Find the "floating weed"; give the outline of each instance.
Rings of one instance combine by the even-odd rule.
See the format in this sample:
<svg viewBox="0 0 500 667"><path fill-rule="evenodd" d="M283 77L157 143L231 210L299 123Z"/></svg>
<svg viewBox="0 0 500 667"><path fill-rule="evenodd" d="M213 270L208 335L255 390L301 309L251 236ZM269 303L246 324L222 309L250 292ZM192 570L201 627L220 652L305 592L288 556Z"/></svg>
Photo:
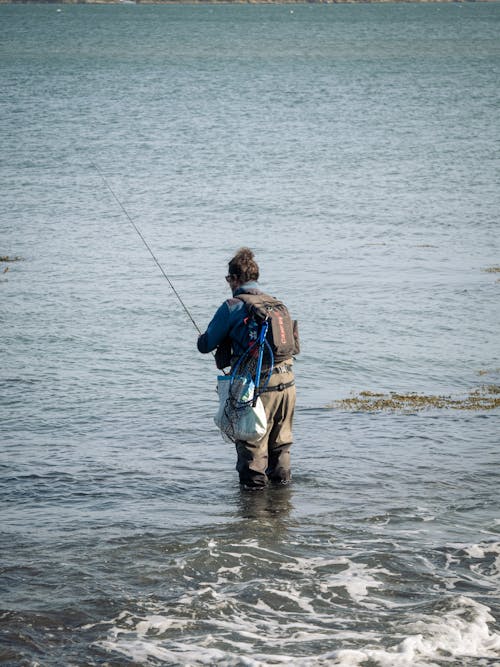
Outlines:
<svg viewBox="0 0 500 667"><path fill-rule="evenodd" d="M387 394L363 391L358 394L345 399L336 400L325 407L332 409L339 409L351 411L373 412L386 411L419 411L429 409L480 410L488 410L500 407L500 385L490 384L473 389L466 397L459 397L435 395L425 395L412 392L406 393L391 392Z"/></svg>
<svg viewBox="0 0 500 667"><path fill-rule="evenodd" d="M491 267L485 268L484 267L483 272L490 273L500 273L500 266L493 266Z"/></svg>
<svg viewBox="0 0 500 667"><path fill-rule="evenodd" d="M0 263L3 262L3 263L21 261L22 259L21 257L17 256L10 256L6 255L4 256L0 256ZM4 275L5 274L9 271L9 267L7 266L0 271L0 274ZM4 279L0 279L0 283L7 283L8 279L6 278Z"/></svg>
<svg viewBox="0 0 500 667"><path fill-rule="evenodd" d="M17 256L12 256L14 257L8 256L0 256L0 262L12 262L21 261L22 259L21 257Z"/></svg>
<svg viewBox="0 0 500 667"><path fill-rule="evenodd" d="M482 392L488 394L496 395L500 394L500 386L495 384L490 384L488 385L484 385L478 389L471 393L475 394Z"/></svg>
<svg viewBox="0 0 500 667"><path fill-rule="evenodd" d="M500 368L496 368L494 369L480 369L477 374L481 376L495 374L500 374Z"/></svg>

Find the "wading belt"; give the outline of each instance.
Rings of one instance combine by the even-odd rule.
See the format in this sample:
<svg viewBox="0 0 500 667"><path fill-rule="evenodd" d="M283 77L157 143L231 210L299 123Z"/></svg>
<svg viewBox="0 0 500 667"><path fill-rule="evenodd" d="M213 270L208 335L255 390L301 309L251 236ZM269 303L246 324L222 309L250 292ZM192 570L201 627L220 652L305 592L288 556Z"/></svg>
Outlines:
<svg viewBox="0 0 500 667"><path fill-rule="evenodd" d="M291 380L293 381L286 383L282 383L273 386L267 387L259 391L259 394L267 392L278 391L282 391L294 385L295 385L295 380Z"/></svg>

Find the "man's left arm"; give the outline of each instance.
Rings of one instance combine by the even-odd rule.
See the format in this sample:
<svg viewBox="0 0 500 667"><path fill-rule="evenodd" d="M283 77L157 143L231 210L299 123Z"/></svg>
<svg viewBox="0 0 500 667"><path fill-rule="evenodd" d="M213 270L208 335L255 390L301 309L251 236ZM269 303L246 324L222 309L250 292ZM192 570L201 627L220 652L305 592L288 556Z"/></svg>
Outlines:
<svg viewBox="0 0 500 667"><path fill-rule="evenodd" d="M225 301L218 309L208 326L206 332L200 335L197 342L197 348L202 353L209 353L216 349L229 334L229 309L227 304Z"/></svg>

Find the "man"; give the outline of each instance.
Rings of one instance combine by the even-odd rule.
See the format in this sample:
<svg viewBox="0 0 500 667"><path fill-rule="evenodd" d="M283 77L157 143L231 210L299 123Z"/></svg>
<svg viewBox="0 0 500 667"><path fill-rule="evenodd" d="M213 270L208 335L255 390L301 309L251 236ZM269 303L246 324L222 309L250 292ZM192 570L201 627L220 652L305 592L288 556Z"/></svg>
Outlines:
<svg viewBox="0 0 500 667"><path fill-rule="evenodd" d="M243 441L236 441L237 461L236 467L242 485L253 488L265 487L270 481L286 485L291 480L290 457L290 449L292 442L292 426L296 396L293 368L293 359L291 355L283 360L279 360L273 368L265 369L270 373L268 384L260 395L267 416L267 431L261 440L254 444ZM232 367L248 349L250 340L247 308L242 300L237 298L241 294L264 294L258 289L259 268L250 249L242 247L228 263L229 270L226 279L232 292L233 297L226 300L217 310L205 333L198 338L198 350L205 354L217 349L218 367L223 368L230 363ZM224 355L224 349L229 352L224 362L219 360ZM298 353L298 335L295 346Z"/></svg>

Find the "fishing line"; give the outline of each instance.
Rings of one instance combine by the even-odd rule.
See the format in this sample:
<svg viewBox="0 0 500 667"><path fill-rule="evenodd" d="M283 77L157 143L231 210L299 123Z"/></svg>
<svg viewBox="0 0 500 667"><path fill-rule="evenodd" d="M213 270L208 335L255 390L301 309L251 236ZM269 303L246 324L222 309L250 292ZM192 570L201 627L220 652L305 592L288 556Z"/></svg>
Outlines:
<svg viewBox="0 0 500 667"><path fill-rule="evenodd" d="M92 166L95 168L115 200L118 204L129 221L144 244L165 278L168 282L174 293L190 319L198 333L201 335L202 333L187 307L180 296L175 287L158 260L141 232L115 193L101 170L96 163L91 162Z"/></svg>

